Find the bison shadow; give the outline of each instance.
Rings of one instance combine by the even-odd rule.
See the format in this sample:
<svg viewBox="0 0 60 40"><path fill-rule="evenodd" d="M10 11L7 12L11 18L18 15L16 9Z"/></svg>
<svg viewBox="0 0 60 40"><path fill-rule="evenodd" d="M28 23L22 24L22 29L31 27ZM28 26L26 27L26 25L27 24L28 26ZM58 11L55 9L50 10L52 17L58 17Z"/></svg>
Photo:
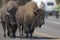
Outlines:
<svg viewBox="0 0 60 40"><path fill-rule="evenodd" d="M32 38L27 38L30 39L57 39L59 38L53 37L42 37L32 36ZM25 36L22 38L20 39L25 39L26 37ZM16 36L16 38L20 38L20 36Z"/></svg>

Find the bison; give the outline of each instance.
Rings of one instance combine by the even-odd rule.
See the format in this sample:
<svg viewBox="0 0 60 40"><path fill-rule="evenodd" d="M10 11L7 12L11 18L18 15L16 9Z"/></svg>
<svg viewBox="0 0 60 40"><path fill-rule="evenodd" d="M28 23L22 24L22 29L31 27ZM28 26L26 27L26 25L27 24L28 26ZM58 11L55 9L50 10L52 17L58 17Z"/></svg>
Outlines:
<svg viewBox="0 0 60 40"><path fill-rule="evenodd" d="M29 2L24 5L19 7L17 11L15 17L16 15L16 19L17 25L19 29L20 36L23 36L23 33L26 33L26 39L29 35L29 33L31 38L32 36L32 35L34 31L34 30L37 26L41 27L42 24L43 26L44 20L44 16L43 15L44 11L42 9L38 9L37 4L34 2Z"/></svg>
<svg viewBox="0 0 60 40"><path fill-rule="evenodd" d="M9 37L11 34L14 35L12 37L15 37L15 33L17 28L16 21L15 21L15 16L14 16L19 6L16 1L10 1L6 4L0 9L0 13L1 13L1 22L3 27L3 31L4 31L4 37L6 37L6 28L7 28L7 31L8 31L7 34ZM13 9L13 10L12 10ZM11 12L12 11L12 12Z"/></svg>

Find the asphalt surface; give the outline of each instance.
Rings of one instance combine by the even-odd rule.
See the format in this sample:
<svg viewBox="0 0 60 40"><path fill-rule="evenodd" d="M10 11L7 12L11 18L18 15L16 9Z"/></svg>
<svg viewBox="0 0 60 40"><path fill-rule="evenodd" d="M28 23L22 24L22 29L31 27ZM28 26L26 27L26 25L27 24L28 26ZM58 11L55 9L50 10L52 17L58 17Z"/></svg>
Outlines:
<svg viewBox="0 0 60 40"><path fill-rule="evenodd" d="M15 38L8 38L10 37L4 38L3 35L3 29L1 23L0 24L0 40L56 40L60 40L60 18L58 19L57 19L53 16L49 16L48 19L45 19L45 24L40 28L36 28L33 34L33 37L30 39L31 38L25 39L27 38L20 38L19 35L18 29L16 33L17 37Z"/></svg>

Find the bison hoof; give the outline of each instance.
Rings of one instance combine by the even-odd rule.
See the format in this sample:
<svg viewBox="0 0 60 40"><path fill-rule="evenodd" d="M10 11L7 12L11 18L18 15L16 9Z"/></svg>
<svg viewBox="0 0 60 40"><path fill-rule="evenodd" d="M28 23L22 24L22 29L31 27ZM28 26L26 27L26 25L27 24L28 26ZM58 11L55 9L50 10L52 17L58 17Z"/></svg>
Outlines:
<svg viewBox="0 0 60 40"><path fill-rule="evenodd" d="M10 35L10 38L16 38L16 35L12 34L14 35Z"/></svg>
<svg viewBox="0 0 60 40"><path fill-rule="evenodd" d="M6 38L6 35L3 36Z"/></svg>
<svg viewBox="0 0 60 40"><path fill-rule="evenodd" d="M15 38L17 36L10 36L10 38Z"/></svg>
<svg viewBox="0 0 60 40"><path fill-rule="evenodd" d="M32 35L30 35L30 38L32 38Z"/></svg>
<svg viewBox="0 0 60 40"><path fill-rule="evenodd" d="M23 38L23 36L20 36L20 38Z"/></svg>
<svg viewBox="0 0 60 40"><path fill-rule="evenodd" d="M32 36L29 37L32 38Z"/></svg>
<svg viewBox="0 0 60 40"><path fill-rule="evenodd" d="M28 38L27 36L26 38Z"/></svg>
<svg viewBox="0 0 60 40"><path fill-rule="evenodd" d="M26 38L29 38L29 36L26 36Z"/></svg>
<svg viewBox="0 0 60 40"><path fill-rule="evenodd" d="M13 37L16 38L15 34Z"/></svg>

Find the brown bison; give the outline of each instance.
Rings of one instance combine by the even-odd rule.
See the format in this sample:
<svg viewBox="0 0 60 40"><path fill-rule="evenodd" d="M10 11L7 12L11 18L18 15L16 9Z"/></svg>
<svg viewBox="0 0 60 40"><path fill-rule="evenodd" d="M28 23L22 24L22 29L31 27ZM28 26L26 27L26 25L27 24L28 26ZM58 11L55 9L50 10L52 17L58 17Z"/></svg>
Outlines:
<svg viewBox="0 0 60 40"><path fill-rule="evenodd" d="M34 30L37 26L41 27L41 24L42 26L44 22L43 11L42 9L38 9L37 6L38 5L34 2L30 2L26 3L24 6L20 6L17 11L16 14L16 19L17 25L19 29L20 36L23 36L23 32L27 33L26 34L26 37L30 36L29 35L29 33L31 38L32 36L32 32L33 34Z"/></svg>
<svg viewBox="0 0 60 40"><path fill-rule="evenodd" d="M9 35L7 36L13 35L14 38L15 36L15 34L17 27L15 19L15 16L14 16L19 6L18 5L16 1L10 1L0 9L1 17L1 21L3 28L4 33L4 37L6 37L6 27L8 32L7 34ZM13 9L13 10L12 11L12 9Z"/></svg>

